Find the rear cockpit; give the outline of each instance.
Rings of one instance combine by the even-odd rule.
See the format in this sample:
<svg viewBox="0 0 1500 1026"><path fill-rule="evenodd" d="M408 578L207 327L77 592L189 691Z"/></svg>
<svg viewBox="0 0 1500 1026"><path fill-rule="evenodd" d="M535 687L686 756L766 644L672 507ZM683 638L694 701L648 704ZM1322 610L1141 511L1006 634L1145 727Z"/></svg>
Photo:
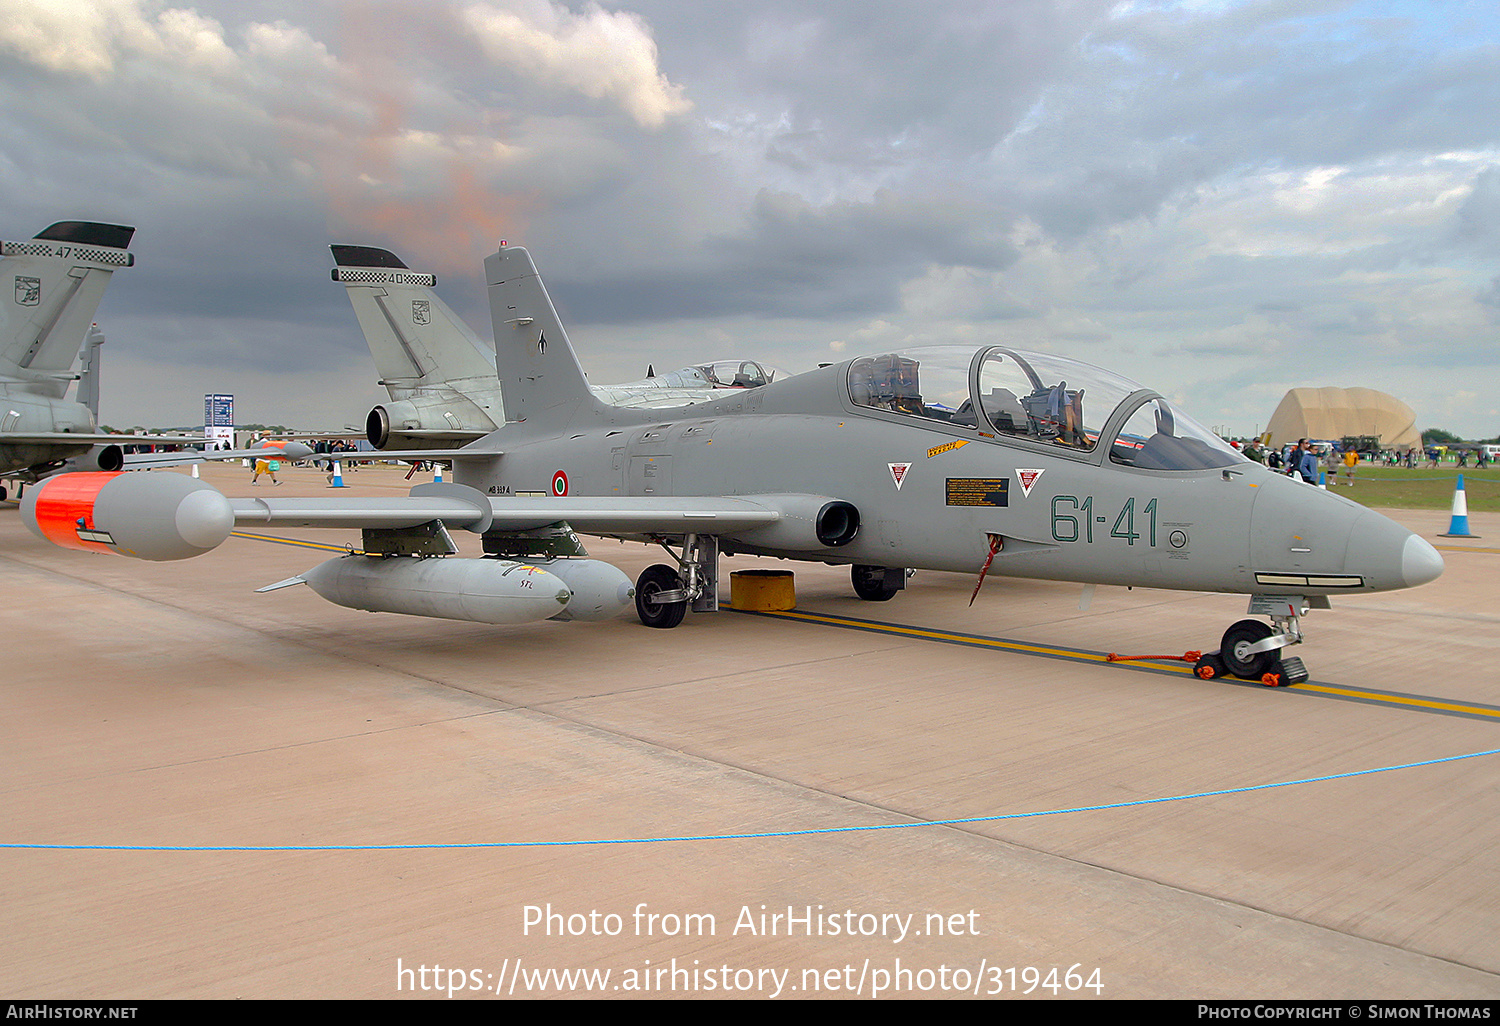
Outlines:
<svg viewBox="0 0 1500 1026"><path fill-rule="evenodd" d="M958 346L933 346L852 360L848 373L849 397L855 406L882 414L925 419L965 433L1095 459L1102 442L1113 464L1149 470L1199 470L1240 464L1245 459L1225 442L1139 384L1101 368L1063 357L993 346L974 351Z"/></svg>

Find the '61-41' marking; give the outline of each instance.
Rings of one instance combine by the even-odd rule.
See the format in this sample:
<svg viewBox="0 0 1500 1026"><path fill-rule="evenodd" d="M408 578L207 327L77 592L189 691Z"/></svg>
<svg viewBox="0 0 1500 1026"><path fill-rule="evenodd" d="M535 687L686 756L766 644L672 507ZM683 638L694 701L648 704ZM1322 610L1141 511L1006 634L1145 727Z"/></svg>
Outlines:
<svg viewBox="0 0 1500 1026"><path fill-rule="evenodd" d="M1054 540L1061 542L1074 542L1082 540L1093 544L1096 524L1109 523L1108 515L1094 515L1094 497L1089 496L1082 499L1069 495L1057 495L1051 501L1051 529ZM1145 533L1144 537L1137 527L1136 499L1132 497L1126 500L1109 530L1109 537L1124 539L1129 546L1141 539L1153 548L1157 543L1157 499L1151 498L1139 511Z"/></svg>

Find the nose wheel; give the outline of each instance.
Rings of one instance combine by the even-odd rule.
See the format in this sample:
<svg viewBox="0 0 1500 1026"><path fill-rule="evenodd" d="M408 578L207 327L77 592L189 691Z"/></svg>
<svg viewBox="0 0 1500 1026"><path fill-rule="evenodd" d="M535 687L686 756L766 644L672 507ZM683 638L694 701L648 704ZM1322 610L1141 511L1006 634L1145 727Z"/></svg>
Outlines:
<svg viewBox="0 0 1500 1026"><path fill-rule="evenodd" d="M1223 635L1219 655L1229 674L1244 679L1257 679L1268 672L1280 649L1262 650L1258 644L1273 636L1274 631L1270 625L1261 621L1245 619L1233 624Z"/></svg>
<svg viewBox="0 0 1500 1026"><path fill-rule="evenodd" d="M1282 655L1285 647L1302 642L1299 617L1308 610L1300 598L1256 596L1251 602L1250 612L1267 614L1273 623L1250 619L1238 621L1225 631L1219 652L1203 654L1194 665L1194 673L1202 679L1209 680L1230 676L1249 681L1256 681L1271 687L1289 686L1306 682L1310 677L1301 658Z"/></svg>

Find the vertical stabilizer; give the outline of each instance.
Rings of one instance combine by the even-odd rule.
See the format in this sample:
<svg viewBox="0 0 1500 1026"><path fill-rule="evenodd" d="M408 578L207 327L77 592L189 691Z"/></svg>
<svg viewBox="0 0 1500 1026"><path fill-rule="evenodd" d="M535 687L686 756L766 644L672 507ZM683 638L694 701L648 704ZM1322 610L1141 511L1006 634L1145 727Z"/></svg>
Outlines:
<svg viewBox="0 0 1500 1026"><path fill-rule="evenodd" d="M392 252L372 247L333 245L333 279L344 284L390 402L375 407L367 419L367 436L376 449L448 447L489 434L505 422L505 414L491 349L435 294L436 275L412 271Z"/></svg>
<svg viewBox="0 0 1500 1026"><path fill-rule="evenodd" d="M135 230L130 227L84 222L58 222L26 242L0 241L0 338L0 374L26 383L27 390L43 397L62 398L67 389L80 348L114 269L133 265L133 256L126 251Z"/></svg>
<svg viewBox="0 0 1500 1026"><path fill-rule="evenodd" d="M476 390L494 391L496 384L491 348L435 294L436 275L411 270L391 252L373 247L334 245L330 247L337 265L332 274L334 280L344 284L380 377L392 399L403 399L432 386L449 386L465 392Z"/></svg>
<svg viewBox="0 0 1500 1026"><path fill-rule="evenodd" d="M606 408L594 397L556 312L526 249L518 247L504 247L484 260L496 347L496 366L505 400L508 420L548 426L562 425L579 413L600 411Z"/></svg>

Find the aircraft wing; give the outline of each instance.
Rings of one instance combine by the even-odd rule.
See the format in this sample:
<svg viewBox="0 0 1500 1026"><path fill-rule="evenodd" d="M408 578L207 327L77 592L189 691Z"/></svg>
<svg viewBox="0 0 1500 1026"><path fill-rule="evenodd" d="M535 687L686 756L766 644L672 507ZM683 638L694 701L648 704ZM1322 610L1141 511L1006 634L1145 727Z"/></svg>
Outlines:
<svg viewBox="0 0 1500 1026"><path fill-rule="evenodd" d="M848 503L825 496L802 494L770 494L739 496L488 496L473 487L451 483L421 484L404 497L226 497L206 482L179 474L80 473L55 476L26 493L22 516L35 532L65 547L113 551L149 560L172 560L198 555L219 546L235 527L270 526L401 531L434 523L478 533L517 534L564 524L579 534L650 539L699 535L747 538L750 544L786 551L823 551L852 541L859 528L859 512Z"/></svg>
<svg viewBox="0 0 1500 1026"><path fill-rule="evenodd" d="M450 464L459 459L481 460L500 457L504 453L500 450L477 450L470 448L448 449L376 450L359 450L341 453L321 453L309 458L324 462L335 459L346 462L350 460L369 461L391 460L403 462L438 462Z"/></svg>
<svg viewBox="0 0 1500 1026"><path fill-rule="evenodd" d="M420 485L409 498L230 498L236 525L369 529L395 529L413 527L438 519L450 527L472 530L527 530L566 521L577 532L594 535L712 533L750 530L776 523L786 515L773 497L734 498L638 497L487 497L475 491L468 495L438 487L426 495Z"/></svg>
<svg viewBox="0 0 1500 1026"><path fill-rule="evenodd" d="M91 434L67 432L36 432L30 433L0 432L0 444L50 445L68 446L77 445L187 445L204 444L205 436L154 436L103 434Z"/></svg>
<svg viewBox="0 0 1500 1026"><path fill-rule="evenodd" d="M201 451L196 449L175 452L127 454L124 458L124 470L137 470L180 466L213 461L232 461L246 459L276 459L294 462L301 457L280 454L279 450L262 449L218 450ZM200 438L197 444L203 444Z"/></svg>

